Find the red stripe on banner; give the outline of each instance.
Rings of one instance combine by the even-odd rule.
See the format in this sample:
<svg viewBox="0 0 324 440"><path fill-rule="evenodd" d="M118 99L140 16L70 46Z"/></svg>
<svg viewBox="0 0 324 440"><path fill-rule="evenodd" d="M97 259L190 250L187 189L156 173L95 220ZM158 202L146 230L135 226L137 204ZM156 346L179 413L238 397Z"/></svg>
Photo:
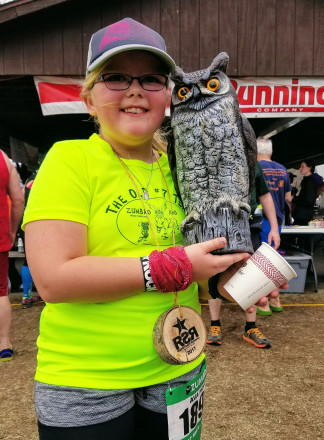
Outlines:
<svg viewBox="0 0 324 440"><path fill-rule="evenodd" d="M66 101L64 102L71 101L81 101L80 95L81 91L81 86L76 84L62 84L43 82L39 82L38 87L40 103L43 104L48 103Z"/></svg>

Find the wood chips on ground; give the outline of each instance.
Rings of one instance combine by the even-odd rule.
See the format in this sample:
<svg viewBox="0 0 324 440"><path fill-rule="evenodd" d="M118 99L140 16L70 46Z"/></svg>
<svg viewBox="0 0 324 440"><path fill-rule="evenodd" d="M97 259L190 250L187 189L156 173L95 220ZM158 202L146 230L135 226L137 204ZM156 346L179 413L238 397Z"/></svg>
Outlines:
<svg viewBox="0 0 324 440"><path fill-rule="evenodd" d="M271 341L272 347L267 350L258 349L243 341L244 314L238 306L229 304L223 306L221 315L223 339L223 343L221 347L207 346L206 351L208 370L203 421L202 440L319 440L324 438L324 421L323 417L324 403L323 375L324 357L324 293L293 294L285 294L281 295L283 304L323 304L315 306L286 306L283 313L272 314L272 317L258 317L257 322L259 327ZM33 379L36 362L36 344L39 316L44 304L39 304L24 310L19 306L21 294L11 294L10 299L13 304L12 311L12 339L16 353L15 360L0 364L0 400L1 404L0 419L0 439L11 440L38 440L33 400ZM209 324L208 306L202 305L204 323Z"/></svg>

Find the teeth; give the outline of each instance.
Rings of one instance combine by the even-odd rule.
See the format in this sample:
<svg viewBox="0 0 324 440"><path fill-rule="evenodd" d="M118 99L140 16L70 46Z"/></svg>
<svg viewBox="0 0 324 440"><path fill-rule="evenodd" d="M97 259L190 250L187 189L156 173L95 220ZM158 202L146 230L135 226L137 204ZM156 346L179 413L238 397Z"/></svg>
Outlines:
<svg viewBox="0 0 324 440"><path fill-rule="evenodd" d="M145 111L144 109L140 108L128 108L124 109L124 112L129 113L144 113Z"/></svg>

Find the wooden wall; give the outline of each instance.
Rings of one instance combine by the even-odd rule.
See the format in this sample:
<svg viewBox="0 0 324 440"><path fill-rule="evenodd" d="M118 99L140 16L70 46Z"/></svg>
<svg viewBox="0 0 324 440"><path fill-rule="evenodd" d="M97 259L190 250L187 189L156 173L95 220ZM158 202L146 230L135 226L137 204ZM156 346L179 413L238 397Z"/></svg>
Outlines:
<svg viewBox="0 0 324 440"><path fill-rule="evenodd" d="M229 52L230 60L228 74L233 77L238 76L324 76L324 0L90 0L73 0L62 4L0 24L0 75L84 75L88 44L91 34L99 28L127 16L136 19L160 32L165 38L169 53L185 71L189 71L207 67L215 55L221 51Z"/></svg>

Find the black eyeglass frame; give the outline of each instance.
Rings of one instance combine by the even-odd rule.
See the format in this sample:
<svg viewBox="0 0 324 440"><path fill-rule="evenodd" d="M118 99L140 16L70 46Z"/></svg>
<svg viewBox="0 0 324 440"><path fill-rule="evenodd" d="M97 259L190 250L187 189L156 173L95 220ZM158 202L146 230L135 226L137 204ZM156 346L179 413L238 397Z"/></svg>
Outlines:
<svg viewBox="0 0 324 440"><path fill-rule="evenodd" d="M94 84L98 83L99 82L104 82L105 86L110 90L115 91L123 91L128 90L131 86L133 82L133 80L137 80L142 88L146 91L159 91L166 87L168 80L168 76L164 74L158 74L154 73L142 75L137 77L122 73L114 72L110 73L104 73L100 75L99 75ZM121 75L125 77L130 80L128 87L120 89L121 88L113 88L108 87L107 83L104 78L107 75ZM152 76L156 76L163 77L165 81L165 83L159 88L154 90L143 87L143 79ZM102 81L98 81L99 78Z"/></svg>

